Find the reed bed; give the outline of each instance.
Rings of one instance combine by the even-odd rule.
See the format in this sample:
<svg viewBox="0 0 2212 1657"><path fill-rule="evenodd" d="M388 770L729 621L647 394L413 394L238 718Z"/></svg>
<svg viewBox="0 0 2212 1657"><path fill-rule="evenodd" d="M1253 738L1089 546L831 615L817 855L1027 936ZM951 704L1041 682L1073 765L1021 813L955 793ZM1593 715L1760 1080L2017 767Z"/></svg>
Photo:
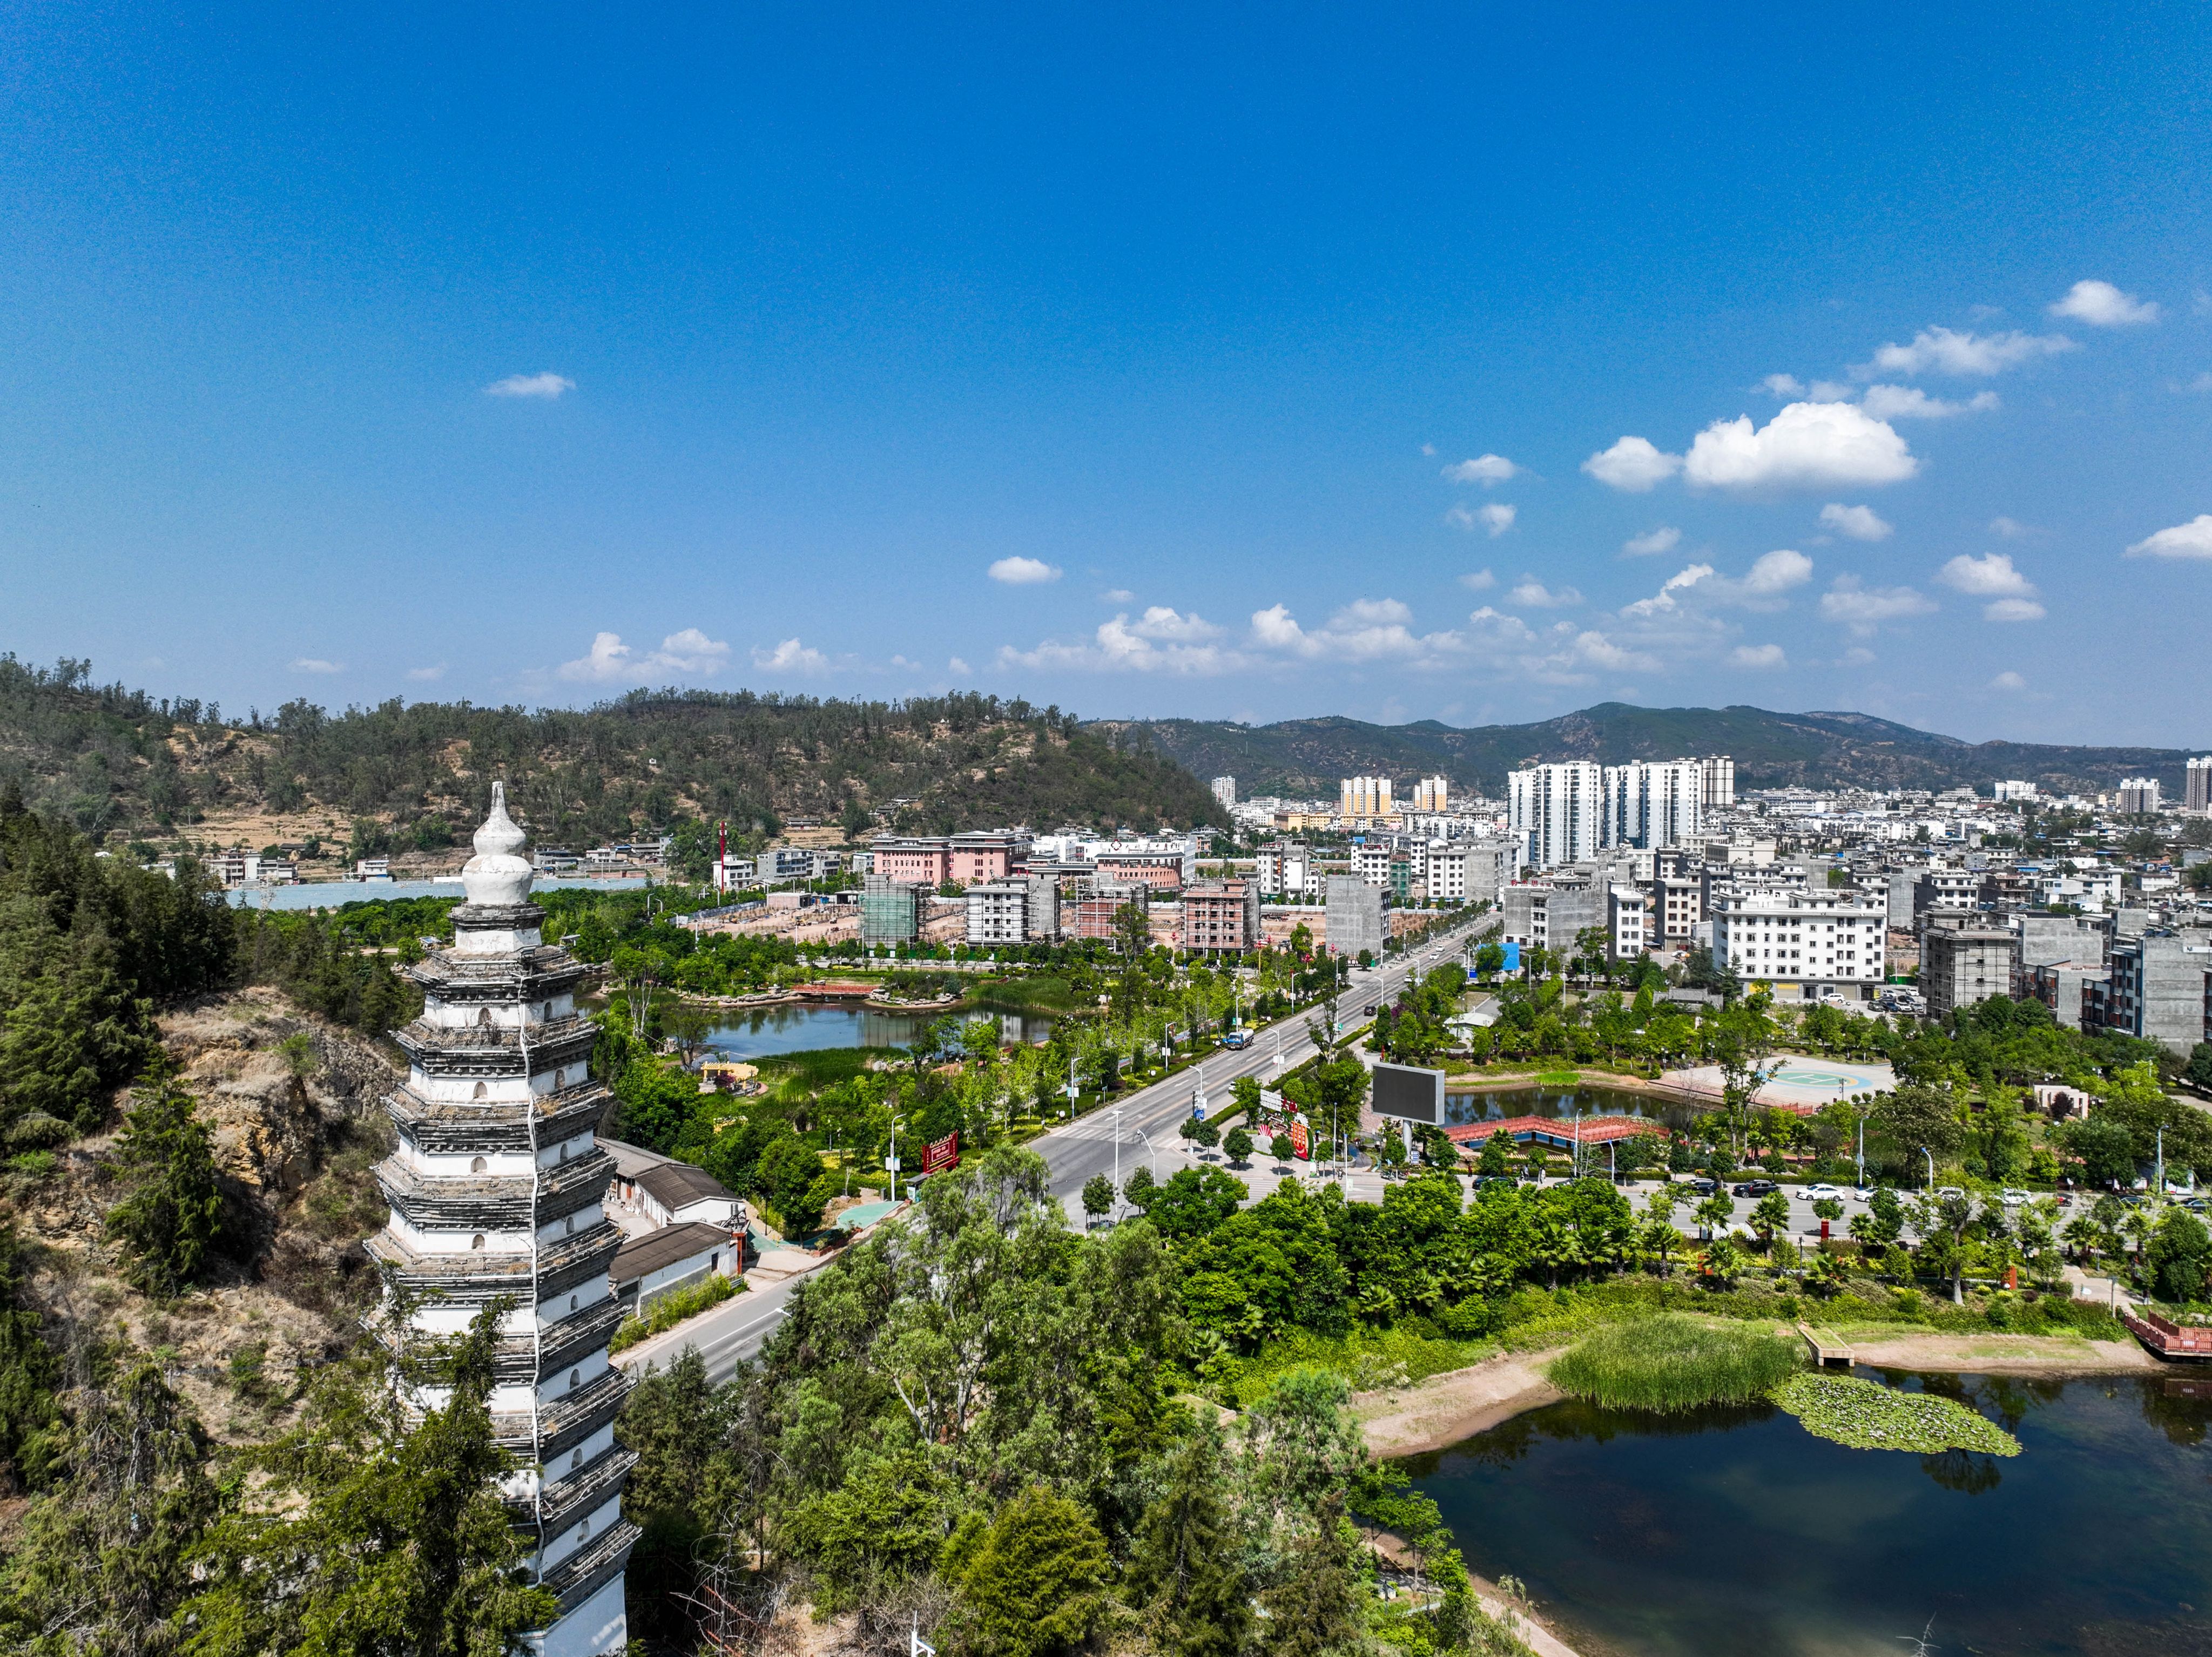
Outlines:
<svg viewBox="0 0 2212 1657"><path fill-rule="evenodd" d="M1800 1348L1796 1341L1753 1326L1714 1325L1682 1314L1663 1314L1604 1326L1588 1336L1550 1366L1548 1377L1561 1391L1611 1407L1665 1412L1686 1411L1712 1403L1746 1403L1761 1399L1800 1369Z"/></svg>

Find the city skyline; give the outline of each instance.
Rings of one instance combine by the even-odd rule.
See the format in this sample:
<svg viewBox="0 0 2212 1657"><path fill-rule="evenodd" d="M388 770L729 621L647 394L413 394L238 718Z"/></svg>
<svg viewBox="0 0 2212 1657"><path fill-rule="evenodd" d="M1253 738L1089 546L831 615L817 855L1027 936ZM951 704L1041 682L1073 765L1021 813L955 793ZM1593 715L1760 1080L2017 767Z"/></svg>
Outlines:
<svg viewBox="0 0 2212 1657"><path fill-rule="evenodd" d="M2207 671L2189 622L2212 579L2212 276L2202 258L2205 160L2187 139L2207 45L2185 14L2075 21L1960 12L1909 21L1693 21L1600 11L1595 50L1553 21L1430 9L1353 20L1299 13L1262 35L1233 13L1127 15L1086 27L994 13L958 25L901 15L439 27L252 12L181 25L76 14L19 20L6 158L9 385L0 396L0 649L232 708L422 698L582 704L646 683L881 697L970 687L1108 715L1522 722L1597 703L1853 709L1966 737L2197 746ZM500 628L446 600L495 584Z"/></svg>

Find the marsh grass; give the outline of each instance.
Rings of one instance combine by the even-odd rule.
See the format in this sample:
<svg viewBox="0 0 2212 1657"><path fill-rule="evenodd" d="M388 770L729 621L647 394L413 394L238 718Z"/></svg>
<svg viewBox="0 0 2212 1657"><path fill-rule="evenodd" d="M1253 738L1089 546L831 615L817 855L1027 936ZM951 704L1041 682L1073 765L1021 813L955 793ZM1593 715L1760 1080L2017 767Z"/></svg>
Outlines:
<svg viewBox="0 0 2212 1657"><path fill-rule="evenodd" d="M1249 1407L1282 1374L1297 1368L1322 1368L1343 1376L1355 1392L1409 1386L1433 1375L1468 1368L1498 1350L1494 1342L1425 1334L1402 1325L1384 1330L1363 1330L1340 1338L1298 1329L1269 1340L1259 1353L1242 1363L1232 1387L1240 1407Z"/></svg>
<svg viewBox="0 0 2212 1657"><path fill-rule="evenodd" d="M749 1061L758 1066L763 1083L779 1096L793 1087L811 1095L861 1075L870 1061L897 1056L897 1048L856 1047L802 1050L757 1058Z"/></svg>
<svg viewBox="0 0 2212 1657"><path fill-rule="evenodd" d="M1593 1332L1549 1367L1549 1378L1562 1391L1609 1407L1676 1412L1712 1403L1742 1403L1760 1399L1801 1368L1798 1343L1753 1326L1710 1324L1682 1314L1663 1314L1605 1326Z"/></svg>

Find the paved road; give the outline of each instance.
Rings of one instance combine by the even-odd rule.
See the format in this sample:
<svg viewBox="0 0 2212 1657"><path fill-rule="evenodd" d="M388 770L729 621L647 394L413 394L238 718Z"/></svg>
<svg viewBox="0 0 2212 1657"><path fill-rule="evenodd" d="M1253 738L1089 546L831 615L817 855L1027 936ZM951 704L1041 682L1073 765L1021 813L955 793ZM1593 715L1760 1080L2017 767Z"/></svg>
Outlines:
<svg viewBox="0 0 2212 1657"><path fill-rule="evenodd" d="M1124 1179L1146 1154L1142 1134L1162 1151L1162 1178L1170 1171L1169 1148L1184 1149L1173 1131L1189 1110L1197 1077L1188 1069L1029 1143L1045 1157L1052 1174L1051 1192L1066 1204L1077 1224L1084 1220L1076 1197L1094 1174L1115 1171L1117 1137ZM770 1284L751 1281L748 1290L664 1336L628 1350L617 1361L635 1374L649 1363L665 1367L689 1346L702 1351L711 1379L719 1382L757 1351L785 1316L790 1295L803 1276ZM1204 1062L1204 1082L1209 1098L1225 1107L1235 1078L1250 1074L1266 1083L1312 1056L1306 1011L1257 1031L1249 1048L1218 1051ZM1419 949L1368 971L1355 970L1340 1004L1349 1026L1363 1022L1365 1007L1386 1003L1414 972L1423 972L1455 956L1470 932L1480 933L1501 924L1494 913L1462 922Z"/></svg>

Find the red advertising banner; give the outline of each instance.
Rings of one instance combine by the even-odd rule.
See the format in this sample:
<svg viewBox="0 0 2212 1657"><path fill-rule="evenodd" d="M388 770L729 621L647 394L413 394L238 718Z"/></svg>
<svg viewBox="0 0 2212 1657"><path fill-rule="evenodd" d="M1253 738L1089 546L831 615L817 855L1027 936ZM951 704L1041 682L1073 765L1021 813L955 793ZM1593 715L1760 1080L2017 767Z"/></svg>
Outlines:
<svg viewBox="0 0 2212 1657"><path fill-rule="evenodd" d="M1307 1124L1294 1118L1290 1126L1290 1135L1295 1156L1301 1159L1311 1159L1311 1140Z"/></svg>
<svg viewBox="0 0 2212 1657"><path fill-rule="evenodd" d="M957 1167L959 1161L959 1134L957 1130L941 1140L927 1144L924 1154L922 1174L927 1174Z"/></svg>

